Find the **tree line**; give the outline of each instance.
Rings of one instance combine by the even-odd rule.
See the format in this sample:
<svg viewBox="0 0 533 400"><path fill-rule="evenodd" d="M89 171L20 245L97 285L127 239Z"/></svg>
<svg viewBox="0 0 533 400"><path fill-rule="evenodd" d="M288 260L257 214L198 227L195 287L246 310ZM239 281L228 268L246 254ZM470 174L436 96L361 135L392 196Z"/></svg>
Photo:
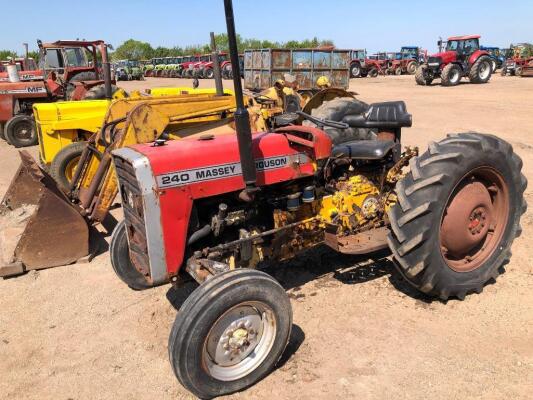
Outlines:
<svg viewBox="0 0 533 400"><path fill-rule="evenodd" d="M170 47L164 47L160 46L153 48L149 43L132 39L129 39L117 47L111 55L113 60L127 59L132 60L147 60L156 57L169 57L196 54L205 54L211 52L210 44L191 45L183 47L179 46ZM324 46L334 46L333 40L325 40L316 38L283 42L255 39L246 39L237 34L237 44L239 52L243 52L246 49L269 48L314 48ZM215 42L218 50L224 52L229 50L227 34L217 34L215 37Z"/></svg>

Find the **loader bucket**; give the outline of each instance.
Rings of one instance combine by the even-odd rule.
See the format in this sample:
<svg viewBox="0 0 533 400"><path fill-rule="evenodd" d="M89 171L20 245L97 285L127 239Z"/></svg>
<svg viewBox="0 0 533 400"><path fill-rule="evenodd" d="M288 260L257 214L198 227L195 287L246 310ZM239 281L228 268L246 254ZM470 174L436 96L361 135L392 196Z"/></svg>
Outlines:
<svg viewBox="0 0 533 400"><path fill-rule="evenodd" d="M5 195L0 204L0 276L8 276L22 273L29 270L48 268L72 263L89 254L89 228L85 220L76 207L70 203L69 199L57 186L54 180L38 166L28 152L22 150L20 154L22 162Z"/></svg>

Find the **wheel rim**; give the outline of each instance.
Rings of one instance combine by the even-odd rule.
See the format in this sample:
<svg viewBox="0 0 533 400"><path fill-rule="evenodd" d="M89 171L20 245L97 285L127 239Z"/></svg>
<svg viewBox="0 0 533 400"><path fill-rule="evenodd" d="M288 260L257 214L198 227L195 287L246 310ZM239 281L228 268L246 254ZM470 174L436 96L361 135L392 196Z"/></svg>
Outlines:
<svg viewBox="0 0 533 400"><path fill-rule="evenodd" d="M499 245L507 223L509 211L509 195L508 188L502 176L495 170L489 167L482 167L474 170L465 176L456 187L447 203L441 223L440 232L440 241L441 253L448 267L457 272L468 272L479 268L494 252Z"/></svg>
<svg viewBox="0 0 533 400"><path fill-rule="evenodd" d="M459 72L455 67L450 73L450 82L455 83L457 83L459 80L460 76Z"/></svg>
<svg viewBox="0 0 533 400"><path fill-rule="evenodd" d="M77 156L72 159L68 161L67 165L65 167L65 177L69 183L72 182L72 181L75 171L80 159L80 156Z"/></svg>
<svg viewBox="0 0 533 400"><path fill-rule="evenodd" d="M263 302L243 302L226 311L212 326L204 342L202 353L202 359L205 369L216 379L223 381L233 381L248 375L260 365L271 351L276 336L277 326L273 310Z"/></svg>
<svg viewBox="0 0 533 400"><path fill-rule="evenodd" d="M490 73L491 69L491 67L489 63L485 61L481 63L479 69L479 75L481 79L487 79Z"/></svg>
<svg viewBox="0 0 533 400"><path fill-rule="evenodd" d="M26 143L32 142L33 136L33 126L31 122L25 121L20 121L14 126L13 131L14 136L17 140L21 142Z"/></svg>

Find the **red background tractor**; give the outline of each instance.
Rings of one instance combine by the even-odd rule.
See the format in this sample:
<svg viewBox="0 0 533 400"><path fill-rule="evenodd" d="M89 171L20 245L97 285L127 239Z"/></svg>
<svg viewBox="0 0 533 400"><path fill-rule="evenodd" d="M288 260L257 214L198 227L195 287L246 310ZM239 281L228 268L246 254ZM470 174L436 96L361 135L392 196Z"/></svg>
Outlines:
<svg viewBox="0 0 533 400"><path fill-rule="evenodd" d="M466 77L473 83L486 83L490 79L492 72L492 65L490 54L486 51L480 50L479 41L480 35L469 35L448 38L445 51L434 54L429 57L426 63L421 64L417 70L415 76L417 84L422 85L430 85L434 79L440 78L442 86L454 86L459 84L461 78ZM438 41L439 49L442 45L442 41Z"/></svg>

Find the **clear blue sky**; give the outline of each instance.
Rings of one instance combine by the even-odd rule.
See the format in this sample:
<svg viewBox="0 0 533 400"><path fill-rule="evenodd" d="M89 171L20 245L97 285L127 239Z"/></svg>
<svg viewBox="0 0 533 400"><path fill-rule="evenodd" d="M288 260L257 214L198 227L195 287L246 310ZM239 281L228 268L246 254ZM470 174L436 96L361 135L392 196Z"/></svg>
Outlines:
<svg viewBox="0 0 533 400"><path fill-rule="evenodd" d="M506 47L512 42L533 42L533 0L527 0L416 1L369 0L303 0L297 1L283 0L234 0L237 32L243 36L280 41L318 37L322 39L332 39L339 48L366 48L371 52L382 50L393 51L404 45L419 45L435 52L438 36L447 37L451 35L478 33L482 35L482 44ZM51 2L30 0L22 3L4 0L1 7L3 17L0 26L0 49L9 49L23 52L21 43L28 42L35 51L37 38L47 41L76 38L103 39L116 46L130 38L146 41L155 47L207 43L209 31L226 32L222 0L153 0L149 1L133 0L55 0ZM81 15L95 9L96 14ZM292 21L286 24L284 17Z"/></svg>

